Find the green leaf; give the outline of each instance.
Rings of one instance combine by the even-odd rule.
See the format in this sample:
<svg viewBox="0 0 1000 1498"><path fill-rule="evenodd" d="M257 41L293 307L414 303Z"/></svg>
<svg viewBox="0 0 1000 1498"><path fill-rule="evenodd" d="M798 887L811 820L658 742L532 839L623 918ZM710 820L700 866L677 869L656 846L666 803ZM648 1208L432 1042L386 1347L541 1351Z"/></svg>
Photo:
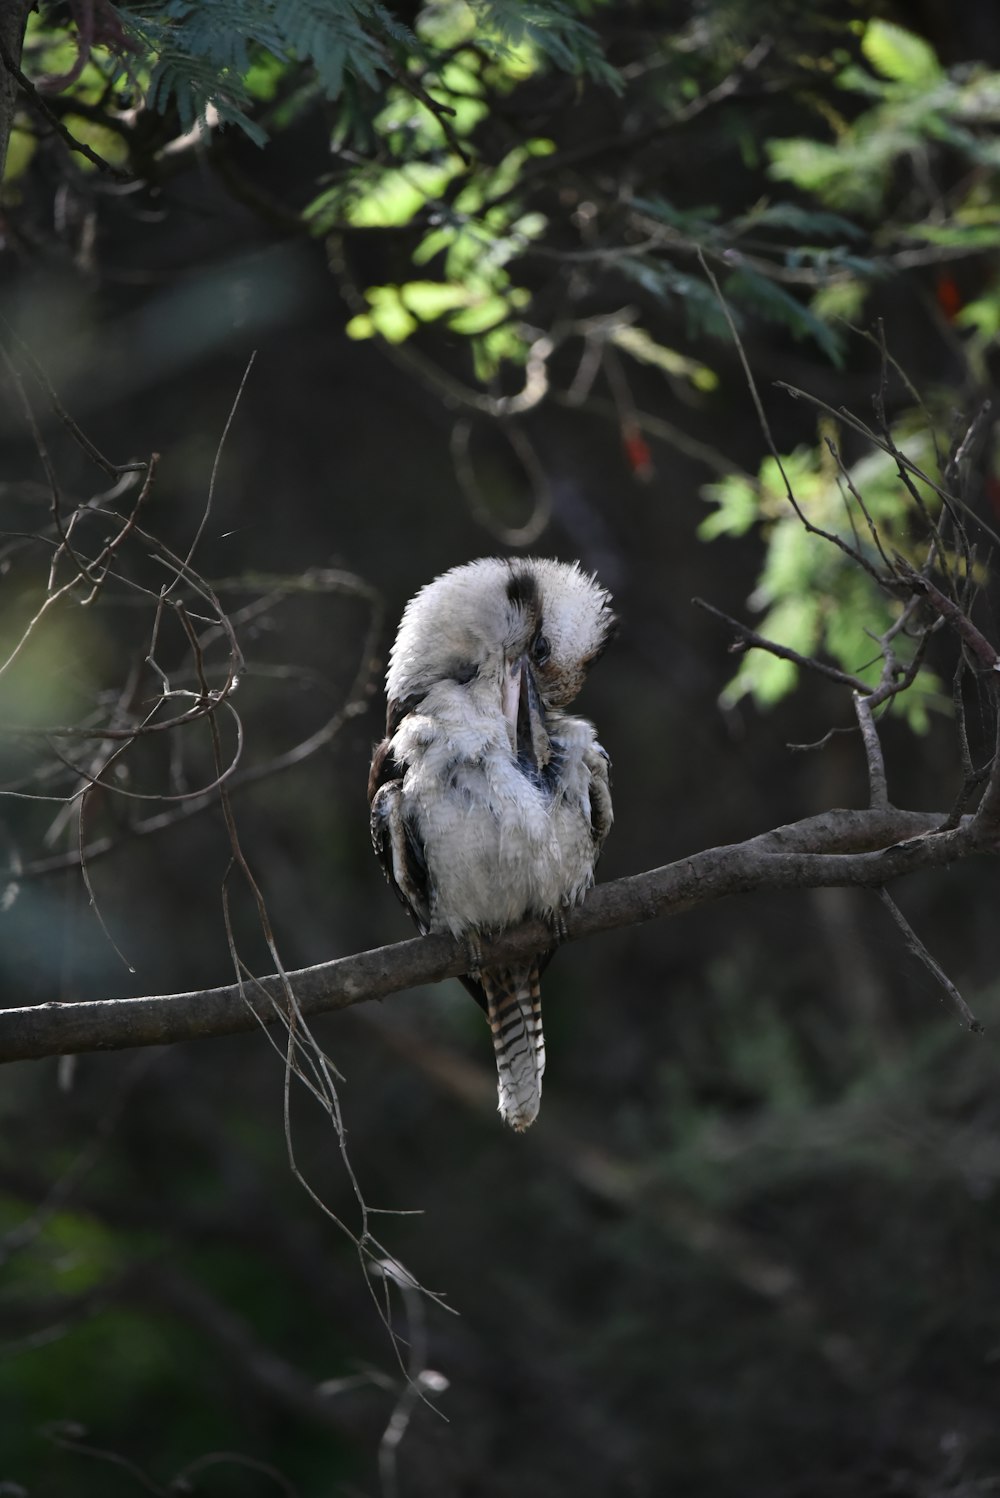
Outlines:
<svg viewBox="0 0 1000 1498"><path fill-rule="evenodd" d="M64 123L75 139L89 146L103 161L122 166L128 161L128 146L120 132L67 111L64 117ZM92 162L82 157L77 165L79 170L85 173L99 170Z"/></svg>
<svg viewBox="0 0 1000 1498"><path fill-rule="evenodd" d="M926 40L892 22L874 19L868 23L861 41L861 50L870 64L885 77L909 85L925 87L940 80L944 76L934 50Z"/></svg>
<svg viewBox="0 0 1000 1498"><path fill-rule="evenodd" d="M418 162L400 168L388 170L360 197L345 208L346 222L354 227L379 228L400 226L407 223L431 200L439 198L452 180L467 169L457 154L440 163Z"/></svg>
<svg viewBox="0 0 1000 1498"><path fill-rule="evenodd" d="M793 138L769 140L766 144L771 161L768 174L776 180L792 182L796 186L838 206L874 210L881 200L888 163L893 157L892 147L887 145L877 157L871 149L859 155L850 141L843 140L834 145L808 138Z"/></svg>
<svg viewBox="0 0 1000 1498"><path fill-rule="evenodd" d="M412 281L400 287L400 295L406 309L422 321L430 321L457 307L469 305L470 293L466 288L452 283L425 281Z"/></svg>
<svg viewBox="0 0 1000 1498"><path fill-rule="evenodd" d="M980 224L955 221L948 223L925 223L909 226L907 233L918 240L947 247L966 248L980 247L994 251L1000 243L1000 221L993 219Z"/></svg>
<svg viewBox="0 0 1000 1498"><path fill-rule="evenodd" d="M510 309L508 301L502 296L496 295L482 298L462 312L457 313L448 319L448 326L454 331L466 335L486 332L507 319Z"/></svg>
<svg viewBox="0 0 1000 1498"><path fill-rule="evenodd" d="M396 344L404 341L416 330L418 323L404 305L398 287L392 285L369 288L365 294L372 307L369 317L372 328L390 343ZM359 330L350 335L356 337L367 336Z"/></svg>
<svg viewBox="0 0 1000 1498"><path fill-rule="evenodd" d="M740 536L746 533L759 517L758 498L755 484L737 475L730 475L719 481L703 487L702 494L710 502L716 505L716 510L702 521L696 531L700 540L711 540L723 535Z"/></svg>
<svg viewBox="0 0 1000 1498"><path fill-rule="evenodd" d="M727 277L723 289L728 299L741 300L761 316L786 325L796 338L810 336L838 368L842 363L842 342L837 333L777 283L747 266Z"/></svg>
<svg viewBox="0 0 1000 1498"><path fill-rule="evenodd" d="M454 242L458 231L454 227L450 226L431 229L413 252L411 258L415 265L425 265L444 250L448 249Z"/></svg>
<svg viewBox="0 0 1000 1498"><path fill-rule="evenodd" d="M586 75L620 93L625 86L622 76L606 59L601 41L595 31L578 18L577 8L563 0L468 0L481 29L480 44L488 45L493 40L495 53L508 67L516 60L523 67L528 61L532 71L537 70L537 58L545 57L562 71L578 75Z"/></svg>
<svg viewBox="0 0 1000 1498"><path fill-rule="evenodd" d="M650 197L637 197L632 201L635 208L672 226L700 238L711 237L711 223L720 217L720 209L714 205L702 205L683 210L678 209L669 201L655 195Z"/></svg>
<svg viewBox="0 0 1000 1498"><path fill-rule="evenodd" d="M736 674L720 695L720 702L727 707L733 706L745 696L750 695L760 707L771 707L793 690L798 678L798 669L793 663L759 650L751 650L747 654Z"/></svg>
<svg viewBox="0 0 1000 1498"><path fill-rule="evenodd" d="M346 335L351 339L359 341L375 336L376 331L371 314L358 314L349 320L345 328Z"/></svg>
<svg viewBox="0 0 1000 1498"><path fill-rule="evenodd" d="M617 269L661 301L676 296L683 310L688 329L692 335L703 332L718 336L728 334L728 323L711 288L702 279L677 270L668 260L658 261L649 256L623 256L617 263Z"/></svg>
<svg viewBox="0 0 1000 1498"><path fill-rule="evenodd" d="M609 341L640 362L660 368L669 375L685 379L697 388L707 392L718 388L718 377L709 367L657 342L646 330L635 326L623 326L615 329Z"/></svg>
<svg viewBox="0 0 1000 1498"><path fill-rule="evenodd" d="M732 227L740 232L761 227L788 229L802 236L815 235L826 238L839 236L852 239L864 238L864 233L857 224L838 214L823 211L809 210L794 204L780 202L764 206L734 220Z"/></svg>
<svg viewBox="0 0 1000 1498"><path fill-rule="evenodd" d="M11 131L3 177L4 184L11 183L24 172L33 157L37 144L37 139L33 134L15 127Z"/></svg>
<svg viewBox="0 0 1000 1498"><path fill-rule="evenodd" d="M974 329L985 342L1000 337L1000 293L994 293L967 303L956 315L955 322L957 326Z"/></svg>
<svg viewBox="0 0 1000 1498"><path fill-rule="evenodd" d="M485 383L495 378L504 362L523 364L527 356L528 345L515 326L509 320L498 327L472 339L472 346L474 367L477 378Z"/></svg>
<svg viewBox="0 0 1000 1498"><path fill-rule="evenodd" d="M814 315L825 323L838 319L853 323L861 316L870 288L860 279L844 277L830 282L815 293L810 303L810 308Z"/></svg>

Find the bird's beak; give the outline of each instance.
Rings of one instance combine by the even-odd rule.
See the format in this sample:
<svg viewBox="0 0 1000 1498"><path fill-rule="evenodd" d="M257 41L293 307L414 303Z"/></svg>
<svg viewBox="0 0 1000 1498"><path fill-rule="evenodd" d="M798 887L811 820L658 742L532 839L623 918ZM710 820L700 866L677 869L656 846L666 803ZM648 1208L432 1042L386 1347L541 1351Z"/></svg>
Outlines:
<svg viewBox="0 0 1000 1498"><path fill-rule="evenodd" d="M507 665L502 686L502 707L512 748L520 760L537 771L544 770L551 758L551 744L546 725L544 710L529 661L525 655Z"/></svg>

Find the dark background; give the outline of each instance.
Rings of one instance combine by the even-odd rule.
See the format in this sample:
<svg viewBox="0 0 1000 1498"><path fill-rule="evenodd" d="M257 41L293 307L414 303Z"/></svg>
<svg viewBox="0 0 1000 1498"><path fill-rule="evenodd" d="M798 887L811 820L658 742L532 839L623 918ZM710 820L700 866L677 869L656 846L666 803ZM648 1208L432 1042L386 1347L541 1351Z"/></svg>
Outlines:
<svg viewBox="0 0 1000 1498"><path fill-rule="evenodd" d="M597 1494L981 1494L1000 1486L1000 1330L994 871L984 861L907 881L897 900L988 1028L982 1039L964 1032L871 893L837 889L744 898L566 947L545 976L549 1066L540 1123L522 1139L499 1126L487 1030L456 982L316 1021L314 1033L336 1065L349 1160L365 1202L381 1210L371 1229L436 1298L393 1290L390 1313L402 1360L440 1375L427 1403L407 1402L397 1355L352 1243L292 1177L282 1134L284 1065L261 1033L130 1053L8 1066L0 1079L0 1492L87 1496L164 1490L186 1465L217 1454L191 1481L204 1493ZM181 555L200 524L220 435L252 350L257 354L226 443L196 563L209 580L341 568L381 595L376 663L364 659L369 602L338 590L277 598L243 627L245 765L262 765L330 719L363 664L377 685L402 604L447 566L505 549L472 512L448 452L455 412L429 383L378 346L345 338L346 308L324 243L282 231L233 199L197 157L153 193L103 195L84 180L58 204L57 168L42 161L12 213L1 306L91 440L116 461L163 454L145 523ZM615 419L548 401L524 421L552 486L553 516L534 548L593 568L614 593L622 631L580 699L614 761L616 822L599 873L614 879L832 807L864 805L864 760L851 733L813 754L788 750L852 720L846 692L815 678L770 713L717 703L734 667L726 631L690 605L695 594L742 618L760 566L760 540L699 542L710 468L651 435L652 479L631 472ZM44 844L56 807L9 801L10 895L0 916L0 994L7 1005L201 988L233 980L221 892L226 882L240 957L258 973L270 966L254 904L231 870L231 844L217 806L94 858L89 871L99 912L135 971L128 973L97 923L78 871L31 872L75 843L75 826ZM263 892L282 963L293 969L411 935L369 849L364 784L383 709L379 689L316 756L232 795L241 844ZM115 594L42 639L4 711L16 720L44 679L47 718L71 717L120 680L150 621ZM779 375L867 413L878 360L859 340L838 372L815 349L760 321L746 335L780 451L817 440L813 414L769 387ZM635 402L752 472L766 448L731 346L710 345L720 389L695 399L650 370L631 371ZM937 305L930 271L899 274L868 307L916 385L970 396L960 341ZM654 166L678 202L752 203L764 181L739 159L712 118L663 145ZM943 718L921 739L892 722L885 735L893 800L916 809L946 808L961 778L951 728ZM359 1208L329 1117L295 1086L290 1116L298 1166L324 1205L358 1232ZM5 528L14 533L44 524L47 489L11 383L2 410ZM244 171L293 206L306 201L325 149L322 120L267 147L230 146ZM1000 66L995 9L986 4L911 10L948 63L974 57ZM496 425L482 418L472 440L498 524L519 524L532 508L525 477ZM64 495L78 501L106 485L34 391ZM562 83L561 143L602 127L603 96ZM7 638L46 562L19 550L0 599ZM393 247L361 233L349 247L359 285L391 278ZM133 789L163 785L166 753L151 746L130 762ZM785 131L796 101L761 102L753 129ZM684 342L682 313L644 310L664 343ZM205 735L186 749L193 784L212 779ZM444 368L463 368L460 340L441 335L430 350ZM610 280L594 283L594 308L636 297ZM6 748L8 779L26 774L35 747ZM399 1410L411 1417L394 1459L382 1433ZM106 832L117 813L94 797L87 832ZM97 244L83 256L80 226L93 211ZM565 270L536 272L542 302ZM986 277L988 256L960 274Z"/></svg>

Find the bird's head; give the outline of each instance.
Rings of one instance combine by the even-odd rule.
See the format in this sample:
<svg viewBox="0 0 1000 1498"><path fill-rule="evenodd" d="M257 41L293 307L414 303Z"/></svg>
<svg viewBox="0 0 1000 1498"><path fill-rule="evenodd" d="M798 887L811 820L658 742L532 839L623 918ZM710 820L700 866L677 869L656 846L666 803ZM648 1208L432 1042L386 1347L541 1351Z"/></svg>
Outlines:
<svg viewBox="0 0 1000 1498"><path fill-rule="evenodd" d="M544 768L551 755L545 718L551 709L564 709L578 693L590 664L600 655L611 637L615 621L608 592L576 565L540 558L484 558L449 570L421 589L406 606L392 651L386 679L390 724L421 703L438 683L450 682L468 691L483 705L493 702L504 715L515 753L538 768Z"/></svg>

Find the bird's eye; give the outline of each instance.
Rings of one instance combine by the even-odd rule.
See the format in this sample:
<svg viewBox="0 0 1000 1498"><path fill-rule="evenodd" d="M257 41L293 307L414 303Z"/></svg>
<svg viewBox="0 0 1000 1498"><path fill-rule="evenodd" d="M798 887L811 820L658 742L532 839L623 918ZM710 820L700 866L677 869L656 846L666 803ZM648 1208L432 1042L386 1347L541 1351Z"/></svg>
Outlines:
<svg viewBox="0 0 1000 1498"><path fill-rule="evenodd" d="M451 677L458 685L465 685L478 675L478 668L474 663L468 662L463 662L456 666L451 673Z"/></svg>
<svg viewBox="0 0 1000 1498"><path fill-rule="evenodd" d="M534 662L540 666L547 662L551 654L551 648L545 636L539 631L532 644L531 652Z"/></svg>

